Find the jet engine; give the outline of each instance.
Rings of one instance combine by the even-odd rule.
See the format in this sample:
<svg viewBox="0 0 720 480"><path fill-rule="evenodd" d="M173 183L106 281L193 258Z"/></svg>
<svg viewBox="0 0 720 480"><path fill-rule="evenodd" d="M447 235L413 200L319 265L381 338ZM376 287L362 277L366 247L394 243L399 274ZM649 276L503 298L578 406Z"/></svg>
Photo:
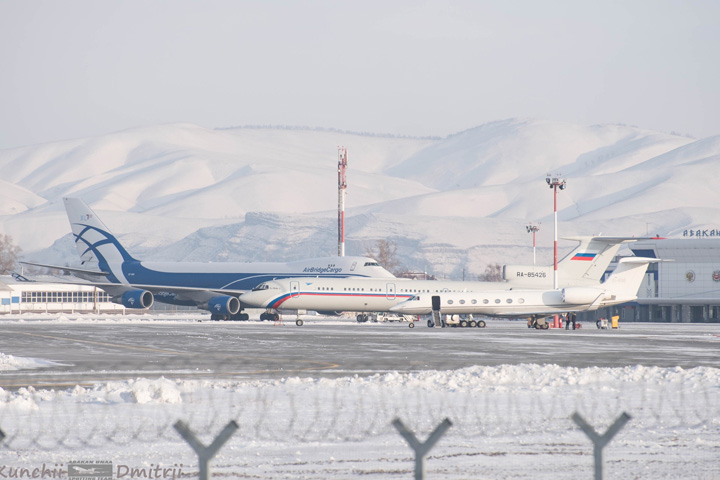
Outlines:
<svg viewBox="0 0 720 480"><path fill-rule="evenodd" d="M127 308L138 309L143 309L151 307L154 300L154 296L150 291L144 290L130 290L123 293L120 299L120 303Z"/></svg>
<svg viewBox="0 0 720 480"><path fill-rule="evenodd" d="M606 295L604 290L588 287L567 287L562 289L562 299L563 303L574 305L579 305L592 304L600 297Z"/></svg>
<svg viewBox="0 0 720 480"><path fill-rule="evenodd" d="M238 298L233 296L218 296L209 300L206 308L212 313L223 315L234 315L238 313L240 309L240 302Z"/></svg>

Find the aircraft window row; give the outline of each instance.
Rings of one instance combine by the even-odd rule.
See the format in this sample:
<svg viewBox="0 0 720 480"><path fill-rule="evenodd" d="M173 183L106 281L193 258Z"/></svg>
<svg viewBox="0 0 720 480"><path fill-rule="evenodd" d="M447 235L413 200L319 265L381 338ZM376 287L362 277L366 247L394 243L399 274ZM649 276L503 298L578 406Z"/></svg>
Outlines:
<svg viewBox="0 0 720 480"><path fill-rule="evenodd" d="M439 289L432 290L428 289L400 289L397 291L404 293L457 293L461 293L463 292L459 290Z"/></svg>
<svg viewBox="0 0 720 480"><path fill-rule="evenodd" d="M355 291L364 292L367 290L363 287L343 287L343 291ZM385 292L385 290L378 288L368 288L367 291L370 292ZM318 290L325 291L334 291L334 287L318 287ZM394 290L389 290L388 293L392 294ZM400 290L403 292L409 291L411 290Z"/></svg>
<svg viewBox="0 0 720 480"><path fill-rule="evenodd" d="M95 301L102 302L111 302L110 297L107 293L98 291L96 301L94 292L48 292L39 291L35 292L22 292L21 301L25 303L91 303Z"/></svg>
<svg viewBox="0 0 720 480"><path fill-rule="evenodd" d="M375 262L366 262L364 266L369 267L378 267L380 266L379 263Z"/></svg>
<svg viewBox="0 0 720 480"><path fill-rule="evenodd" d="M509 304L511 304L515 301L511 298L507 298L505 301ZM466 302L465 298L458 301L459 304L464 305ZM454 304L454 300L450 299L446 301L448 305ZM482 299L482 303L487 305L489 303L489 299ZM517 300L518 303L523 304L525 301L522 297ZM498 298L494 300L494 303L499 304L503 301ZM473 305L479 302L475 299L471 299L470 302ZM419 297L416 298L419 299Z"/></svg>

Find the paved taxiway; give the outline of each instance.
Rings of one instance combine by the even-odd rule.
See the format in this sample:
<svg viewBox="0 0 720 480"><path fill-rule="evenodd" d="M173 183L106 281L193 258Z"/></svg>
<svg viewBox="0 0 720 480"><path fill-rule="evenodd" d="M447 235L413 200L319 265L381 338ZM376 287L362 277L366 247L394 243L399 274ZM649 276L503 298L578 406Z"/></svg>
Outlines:
<svg viewBox="0 0 720 480"><path fill-rule="evenodd" d="M633 365L672 367L720 366L720 324L622 324L619 330L598 330L593 325L576 331L556 330L541 331L529 330L523 322L489 320L487 329L462 328L429 329L422 323L412 330L404 323L378 324L309 318L302 328L289 321L281 327L269 322L221 322L181 320L173 321L166 318L153 321L119 321L65 322L25 319L21 322L3 321L0 325L2 336L0 352L11 356L47 359L59 364L47 368L1 372L0 387L13 388L30 385L59 387L139 377L196 378L276 378L290 376L332 377L392 371L447 370L471 366L532 363L582 367L619 367Z"/></svg>

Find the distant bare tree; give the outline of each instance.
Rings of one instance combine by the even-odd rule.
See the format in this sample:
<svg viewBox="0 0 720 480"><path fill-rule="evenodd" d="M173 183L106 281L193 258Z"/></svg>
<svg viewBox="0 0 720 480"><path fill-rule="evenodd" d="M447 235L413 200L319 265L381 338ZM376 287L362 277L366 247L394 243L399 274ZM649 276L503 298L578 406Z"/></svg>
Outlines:
<svg viewBox="0 0 720 480"><path fill-rule="evenodd" d="M0 234L0 274L6 274L10 273L15 269L17 262L17 258L21 251L21 248L15 245L11 236L4 234Z"/></svg>
<svg viewBox="0 0 720 480"><path fill-rule="evenodd" d="M493 282L499 282L503 281L502 272L502 265L495 263L487 266L484 274L479 275L478 277L480 281Z"/></svg>
<svg viewBox="0 0 720 480"><path fill-rule="evenodd" d="M377 241L374 248L370 246L366 247L366 256L373 258L382 266L387 270L394 274L400 271L400 264L397 258L397 245L391 240L382 239Z"/></svg>

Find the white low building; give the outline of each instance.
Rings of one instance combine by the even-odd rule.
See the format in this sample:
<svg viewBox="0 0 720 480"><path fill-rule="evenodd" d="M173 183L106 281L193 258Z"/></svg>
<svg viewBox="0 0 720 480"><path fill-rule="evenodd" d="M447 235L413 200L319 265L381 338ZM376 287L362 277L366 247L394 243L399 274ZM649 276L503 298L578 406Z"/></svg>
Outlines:
<svg viewBox="0 0 720 480"><path fill-rule="evenodd" d="M112 303L108 294L98 288L92 286L50 283L19 281L10 276L0 276L0 314L39 313L125 313L126 309L121 305Z"/></svg>

